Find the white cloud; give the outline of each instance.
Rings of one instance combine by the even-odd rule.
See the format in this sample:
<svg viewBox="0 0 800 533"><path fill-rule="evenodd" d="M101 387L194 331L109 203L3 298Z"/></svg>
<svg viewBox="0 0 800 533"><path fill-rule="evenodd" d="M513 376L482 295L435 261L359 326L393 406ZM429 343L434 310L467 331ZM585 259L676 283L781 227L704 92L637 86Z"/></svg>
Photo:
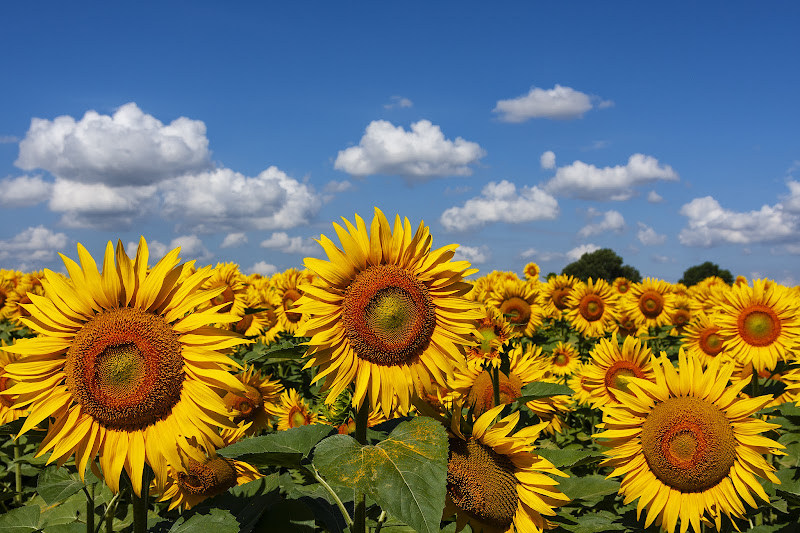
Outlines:
<svg viewBox="0 0 800 533"><path fill-rule="evenodd" d="M238 247L248 242L247 236L243 233L228 233L225 237L220 245L220 248L229 248Z"/></svg>
<svg viewBox="0 0 800 533"><path fill-rule="evenodd" d="M168 252L178 247L181 247L180 256L182 261L192 260L205 261L214 256L205 246L200 238L196 235L184 235L173 238L168 245L156 240L147 240L147 246L150 266L154 265L157 261L164 257ZM138 248L138 242L127 242L126 248L126 252L131 258L136 255Z"/></svg>
<svg viewBox="0 0 800 533"><path fill-rule="evenodd" d="M264 261L260 261L251 266L248 270L248 274L259 274L264 277L268 277L278 272L278 268L274 265L268 263Z"/></svg>
<svg viewBox="0 0 800 533"><path fill-rule="evenodd" d="M556 199L536 186L532 187L523 186L519 192L513 183L503 180L499 182L491 182L484 186L480 196L467 200L462 207L452 207L445 210L441 216L440 221L446 230L465 230L495 222L522 223L537 220L555 219L559 213L559 207Z"/></svg>
<svg viewBox="0 0 800 533"><path fill-rule="evenodd" d="M663 197L656 192L655 190L650 190L647 196L647 201L650 203L659 203L663 202Z"/></svg>
<svg viewBox="0 0 800 533"><path fill-rule="evenodd" d="M624 217L618 211L610 210L602 213L590 207L589 212L590 218L596 218L602 216L601 220L596 223L589 223L579 230L578 235L584 237L601 234L611 231L618 233L622 232L625 228Z"/></svg>
<svg viewBox="0 0 800 533"><path fill-rule="evenodd" d="M156 191L156 186L135 187L131 186L113 187L99 183L88 184L57 178L54 183L49 205L51 211L63 213L61 223L68 227L109 229L130 227L135 219L152 212Z"/></svg>
<svg viewBox="0 0 800 533"><path fill-rule="evenodd" d="M637 237L640 243L646 246L652 246L661 245L666 242L666 235L662 234L657 234L654 229L641 222L637 222L639 229L637 233Z"/></svg>
<svg viewBox="0 0 800 533"><path fill-rule="evenodd" d="M439 126L433 124L427 120L421 120L411 125L410 132L385 120L376 120L369 124L358 146L353 146L339 152L334 164L335 169L344 171L355 176L365 176L379 174L402 176L410 181L423 181L436 177L471 174L472 170L469 165L476 164L486 153L478 144L458 137L453 141L445 138Z"/></svg>
<svg viewBox="0 0 800 533"><path fill-rule="evenodd" d="M257 229L262 230L287 229L306 224L317 211L321 203L320 199L310 187L290 177L272 165L255 177L247 177L226 167L207 172L175 178L164 183L159 188L164 191L162 213L166 218L177 220L181 224L201 233L214 233L239 229Z"/></svg>
<svg viewBox="0 0 800 533"><path fill-rule="evenodd" d="M313 239L300 237L301 236L290 237L284 232L275 232L267 239L261 242L260 247L278 250L284 253L295 254L315 255L320 253L322 249Z"/></svg>
<svg viewBox="0 0 800 533"><path fill-rule="evenodd" d="M673 257L669 256L655 254L651 256L651 257L653 261L664 264L667 263L676 263L677 259Z"/></svg>
<svg viewBox="0 0 800 533"><path fill-rule="evenodd" d="M543 153L540 157L540 162L541 168L546 169L551 169L555 168L556 162L556 157L554 152L548 150Z"/></svg>
<svg viewBox="0 0 800 533"><path fill-rule="evenodd" d="M592 98L586 94L568 87L564 87L557 84L553 89L543 89L533 86L527 94L511 99L498 101L493 111L500 114L500 120L507 122L522 122L534 118L544 118L562 120L581 118L584 113L592 109ZM608 107L611 102L600 102L599 107Z"/></svg>
<svg viewBox="0 0 800 533"><path fill-rule="evenodd" d="M558 194L568 197L590 200L626 200L634 195L634 187L659 180L675 181L679 179L678 174L668 165L661 166L656 158L638 153L630 156L627 165L601 168L577 160L570 165L558 168L554 177L544 185L544 189L553 194Z"/></svg>
<svg viewBox="0 0 800 533"><path fill-rule="evenodd" d="M11 135L0 135L0 144L11 144L16 143L19 141L18 137Z"/></svg>
<svg viewBox="0 0 800 533"><path fill-rule="evenodd" d="M790 193L788 196L783 196L781 204L785 210L794 213L800 213L800 182L792 180L788 180L787 183Z"/></svg>
<svg viewBox="0 0 800 533"><path fill-rule="evenodd" d="M529 259L534 258L537 262L541 262L543 263L562 259L565 257L565 253L555 252L539 251L534 248L530 248L523 251L519 256L523 259Z"/></svg>
<svg viewBox="0 0 800 533"><path fill-rule="evenodd" d="M737 212L722 208L718 201L710 196L696 198L682 207L680 213L688 218L687 226L678 234L681 245L709 247L725 243L743 244L758 243L775 243L796 241L800 232L800 215L786 208L780 203L773 206L763 205L759 211Z"/></svg>
<svg viewBox="0 0 800 533"><path fill-rule="evenodd" d="M487 246L476 247L464 246L462 245L457 248L453 260L466 260L473 264L485 263L491 256Z"/></svg>
<svg viewBox="0 0 800 533"><path fill-rule="evenodd" d="M409 99L404 97L398 96L393 96L390 98L391 102L382 106L386 109L401 108L409 108L413 106L413 102Z"/></svg>
<svg viewBox="0 0 800 533"><path fill-rule="evenodd" d="M151 115L145 113L132 102L119 107L111 116L89 110L78 122L72 116L60 116L52 120L33 118L25 138L19 143L19 157L14 164L25 170L43 169L60 178L86 183L103 183L107 185L126 186L150 185L171 177L207 169L211 167L205 123L180 116L167 126Z"/></svg>
<svg viewBox="0 0 800 533"><path fill-rule="evenodd" d="M54 259L57 251L63 251L67 246L69 241L65 233L55 233L42 225L34 227L29 227L9 240L0 240L0 260L6 261L13 258L24 262L28 265L33 263L50 261Z"/></svg>
<svg viewBox="0 0 800 533"><path fill-rule="evenodd" d="M340 181L332 180L323 187L323 192L333 194L345 192L353 189L353 185L352 182L345 180Z"/></svg>
<svg viewBox="0 0 800 533"><path fill-rule="evenodd" d="M0 206L7 207L25 207L34 205L48 200L53 188L53 184L42 179L41 176L30 176L24 175L14 178L7 178L0 181Z"/></svg>
<svg viewBox="0 0 800 533"><path fill-rule="evenodd" d="M566 252L565 256L568 261L572 262L576 261L581 258L582 255L586 253L591 253L601 248L593 243L588 244L584 244L574 248Z"/></svg>

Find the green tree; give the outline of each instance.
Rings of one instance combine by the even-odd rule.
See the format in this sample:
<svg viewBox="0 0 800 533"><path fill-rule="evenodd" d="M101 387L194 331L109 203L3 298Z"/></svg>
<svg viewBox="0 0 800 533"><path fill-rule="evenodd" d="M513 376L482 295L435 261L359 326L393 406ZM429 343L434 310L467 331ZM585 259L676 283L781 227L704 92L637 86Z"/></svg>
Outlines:
<svg viewBox="0 0 800 533"><path fill-rule="evenodd" d="M704 262L704 263L690 267L684 273L679 282L687 286L692 286L705 279L712 276L716 276L720 278L730 285L734 280L732 273L726 269L722 269L716 264L709 261Z"/></svg>
<svg viewBox="0 0 800 533"><path fill-rule="evenodd" d="M642 278L638 270L630 265L623 265L623 259L612 250L608 248L603 248L590 253L585 253L576 261L564 267L561 273L571 275L585 282L590 277L594 279L604 279L611 282L618 277L624 277L635 282L640 282Z"/></svg>

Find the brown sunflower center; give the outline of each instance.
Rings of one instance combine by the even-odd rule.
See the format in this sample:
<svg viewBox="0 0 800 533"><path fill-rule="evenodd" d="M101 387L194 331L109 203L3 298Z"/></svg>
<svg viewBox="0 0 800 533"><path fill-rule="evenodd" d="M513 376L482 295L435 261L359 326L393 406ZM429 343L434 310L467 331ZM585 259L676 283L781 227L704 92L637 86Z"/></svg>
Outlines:
<svg viewBox="0 0 800 533"><path fill-rule="evenodd" d="M311 423L311 413L302 407L292 406L287 416L288 422L289 427L291 428L308 425Z"/></svg>
<svg viewBox="0 0 800 533"><path fill-rule="evenodd" d="M579 312L584 319L590 322L598 320L603 316L604 308L604 303L602 298L594 294L589 294L582 298L579 304Z"/></svg>
<svg viewBox="0 0 800 533"><path fill-rule="evenodd" d="M531 306L527 301L519 297L511 297L501 303L500 310L508 319L511 324L515 326L526 326L531 316Z"/></svg>
<svg viewBox="0 0 800 533"><path fill-rule="evenodd" d="M228 392L224 397L224 401L229 412L238 412L236 416L246 419L251 418L262 404L262 395L259 390L249 385L245 384L246 394L241 396Z"/></svg>
<svg viewBox="0 0 800 533"><path fill-rule="evenodd" d="M424 351L433 333L435 325L435 311L427 287L406 270L394 265L379 265L369 267L358 274L345 291L342 313L342 320L346 334L357 355L362 359L378 365L397 366L412 362Z"/></svg>
<svg viewBox="0 0 800 533"><path fill-rule="evenodd" d="M715 356L722 352L723 348L723 339L719 333L719 328L713 325L702 332L699 338L698 344L701 350L708 356Z"/></svg>
<svg viewBox="0 0 800 533"><path fill-rule="evenodd" d="M644 316L650 319L657 318L663 310L664 306L664 297L659 292L652 290L645 290L639 298L639 309Z"/></svg>
<svg viewBox="0 0 800 533"><path fill-rule="evenodd" d="M220 294L216 296L212 299L214 305L220 305L226 303L232 304L235 299L235 295L233 289L228 285L226 285L224 291ZM228 306L221 308L220 311L221 312L229 311L232 306L228 304Z"/></svg>
<svg viewBox="0 0 800 533"><path fill-rule="evenodd" d="M558 288L554 289L551 295L551 299L553 303L556 308L562 311L566 309L567 307L566 297L570 294L570 288Z"/></svg>
<svg viewBox="0 0 800 533"><path fill-rule="evenodd" d="M302 296L300 292L294 289L289 289L283 294L282 303L287 320L294 323L300 321L302 314L289 311L295 307L295 302Z"/></svg>
<svg viewBox="0 0 800 533"><path fill-rule="evenodd" d="M615 401L617 400L612 391L617 390L628 391L628 378L636 377L637 378L645 378L645 374L639 366L627 360L616 361L606 372L605 377L605 387L610 397Z"/></svg>
<svg viewBox="0 0 800 533"><path fill-rule="evenodd" d="M467 399L468 405L473 406L475 415L479 416L488 410L495 406L494 401L494 388L490 371L484 370L476 379L468 394ZM499 394L501 404L509 404L521 396L522 381L516 376L512 374L511 377L507 376L502 372L498 372Z"/></svg>
<svg viewBox="0 0 800 533"><path fill-rule="evenodd" d="M490 447L476 440L465 441L461 439L454 438L449 440L450 446L450 454L447 477L447 492L454 504L460 509L472 517L495 528L504 530L510 526L516 513L519 502L514 463L506 456L498 453Z"/></svg>
<svg viewBox="0 0 800 533"><path fill-rule="evenodd" d="M646 461L656 477L669 486L684 492L699 492L714 486L727 476L736 458L736 441L730 421L717 406L703 399L692 397L670 398L656 405L646 419L642 427L641 444Z"/></svg>
<svg viewBox="0 0 800 533"><path fill-rule="evenodd" d="M689 310L683 309L677 309L673 315L672 320L673 325L680 327L685 325L689 323L691 319L691 314Z"/></svg>
<svg viewBox="0 0 800 533"><path fill-rule="evenodd" d="M210 497L221 493L236 485L237 476L235 466L231 460L220 457L214 457L202 463L190 459L187 472L178 472L177 479L179 486L185 491L194 495L200 495Z"/></svg>
<svg viewBox="0 0 800 533"><path fill-rule="evenodd" d="M84 411L106 427L114 429L141 429L166 417L180 398L184 376L180 341L170 325L160 316L134 308L122 308L104 311L88 321L76 335L67 353L65 367L67 386Z"/></svg>
<svg viewBox="0 0 800 533"><path fill-rule="evenodd" d="M781 332L781 323L779 318L773 309L764 305L751 305L740 313L738 320L738 330L740 335L745 342L753 346L767 346L772 344L779 336Z"/></svg>
<svg viewBox="0 0 800 533"><path fill-rule="evenodd" d="M623 294L624 294L628 292L630 288L630 284L627 282L621 282L617 284L617 289L618 293Z"/></svg>
<svg viewBox="0 0 800 533"><path fill-rule="evenodd" d="M568 354L562 352L558 352L553 359L553 364L557 366L561 366L561 367L565 366L570 362L570 358Z"/></svg>
<svg viewBox="0 0 800 533"><path fill-rule="evenodd" d="M0 404L8 408L11 408L13 404L12 396L7 394L3 394L4 391L12 387L16 383L6 376L0 376Z"/></svg>

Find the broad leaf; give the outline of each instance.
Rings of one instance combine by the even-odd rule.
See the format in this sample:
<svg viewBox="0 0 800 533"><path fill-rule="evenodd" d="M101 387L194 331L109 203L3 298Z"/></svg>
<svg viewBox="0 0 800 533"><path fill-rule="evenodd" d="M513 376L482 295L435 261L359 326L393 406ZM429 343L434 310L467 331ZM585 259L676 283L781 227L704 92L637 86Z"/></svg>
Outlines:
<svg viewBox="0 0 800 533"><path fill-rule="evenodd" d="M72 495L83 489L84 485L81 481L74 479L70 473L66 468L60 468L56 466L50 466L39 474L37 484L37 491L44 501L49 505L65 500Z"/></svg>
<svg viewBox="0 0 800 533"><path fill-rule="evenodd" d="M521 403L537 400L542 398L560 395L572 395L574 391L565 385L553 383L535 381L523 386L521 392L521 396L515 400Z"/></svg>
<svg viewBox="0 0 800 533"><path fill-rule="evenodd" d="M334 435L317 444L314 456L314 465L329 483L354 488L369 495L390 515L398 518L418 531L427 533L438 532L445 500L448 453L448 441L444 427L432 418L417 417L396 427L385 440L375 445L362 446L352 437L345 435Z"/></svg>
<svg viewBox="0 0 800 533"><path fill-rule="evenodd" d="M322 424L306 425L257 437L243 439L216 452L221 456L246 461L257 466L273 465L291 467L300 466L301 460L307 458L314 446L327 436L337 431L331 426Z"/></svg>
<svg viewBox="0 0 800 533"><path fill-rule="evenodd" d="M211 509L210 514L196 514L192 516L184 522L180 518L169 531L169 533L238 533L240 529L237 521L227 510L219 509Z"/></svg>
<svg viewBox="0 0 800 533"><path fill-rule="evenodd" d="M606 479L604 476L595 474L582 477L572 477L563 479L559 479L559 489L566 495L574 500L581 500L587 504L593 504L598 502L606 496L617 492L621 484L617 481Z"/></svg>
<svg viewBox="0 0 800 533"><path fill-rule="evenodd" d="M38 506L30 505L8 511L0 516L0 533L30 533L39 529L39 524L40 510Z"/></svg>
<svg viewBox="0 0 800 533"><path fill-rule="evenodd" d="M602 460L604 456L601 452L582 449L583 448L557 449L549 449L539 448L534 451L551 462L556 468L570 468L576 466L594 463Z"/></svg>

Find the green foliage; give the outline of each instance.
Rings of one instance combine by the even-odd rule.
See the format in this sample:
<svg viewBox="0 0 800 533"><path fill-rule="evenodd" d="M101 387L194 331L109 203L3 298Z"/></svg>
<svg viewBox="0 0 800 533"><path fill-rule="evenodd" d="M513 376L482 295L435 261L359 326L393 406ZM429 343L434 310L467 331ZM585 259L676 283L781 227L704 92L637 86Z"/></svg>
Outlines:
<svg viewBox="0 0 800 533"><path fill-rule="evenodd" d="M618 277L624 277L635 282L640 282L642 278L641 275L637 269L628 265L623 265L623 259L610 248L603 248L592 252L584 253L578 260L565 266L561 273L573 276L585 282L591 277L593 279L604 279L610 282L614 280Z"/></svg>
<svg viewBox="0 0 800 533"><path fill-rule="evenodd" d="M308 457L315 445L336 431L332 426L321 424L302 426L279 432L242 440L218 451L219 456L239 459L261 467L269 465L291 467L299 466L304 458Z"/></svg>
<svg viewBox="0 0 800 533"><path fill-rule="evenodd" d="M714 276L719 277L729 285L733 283L734 278L729 270L720 268L716 263L706 261L704 263L690 267L685 271L679 282L687 286L692 286L709 277Z"/></svg>

